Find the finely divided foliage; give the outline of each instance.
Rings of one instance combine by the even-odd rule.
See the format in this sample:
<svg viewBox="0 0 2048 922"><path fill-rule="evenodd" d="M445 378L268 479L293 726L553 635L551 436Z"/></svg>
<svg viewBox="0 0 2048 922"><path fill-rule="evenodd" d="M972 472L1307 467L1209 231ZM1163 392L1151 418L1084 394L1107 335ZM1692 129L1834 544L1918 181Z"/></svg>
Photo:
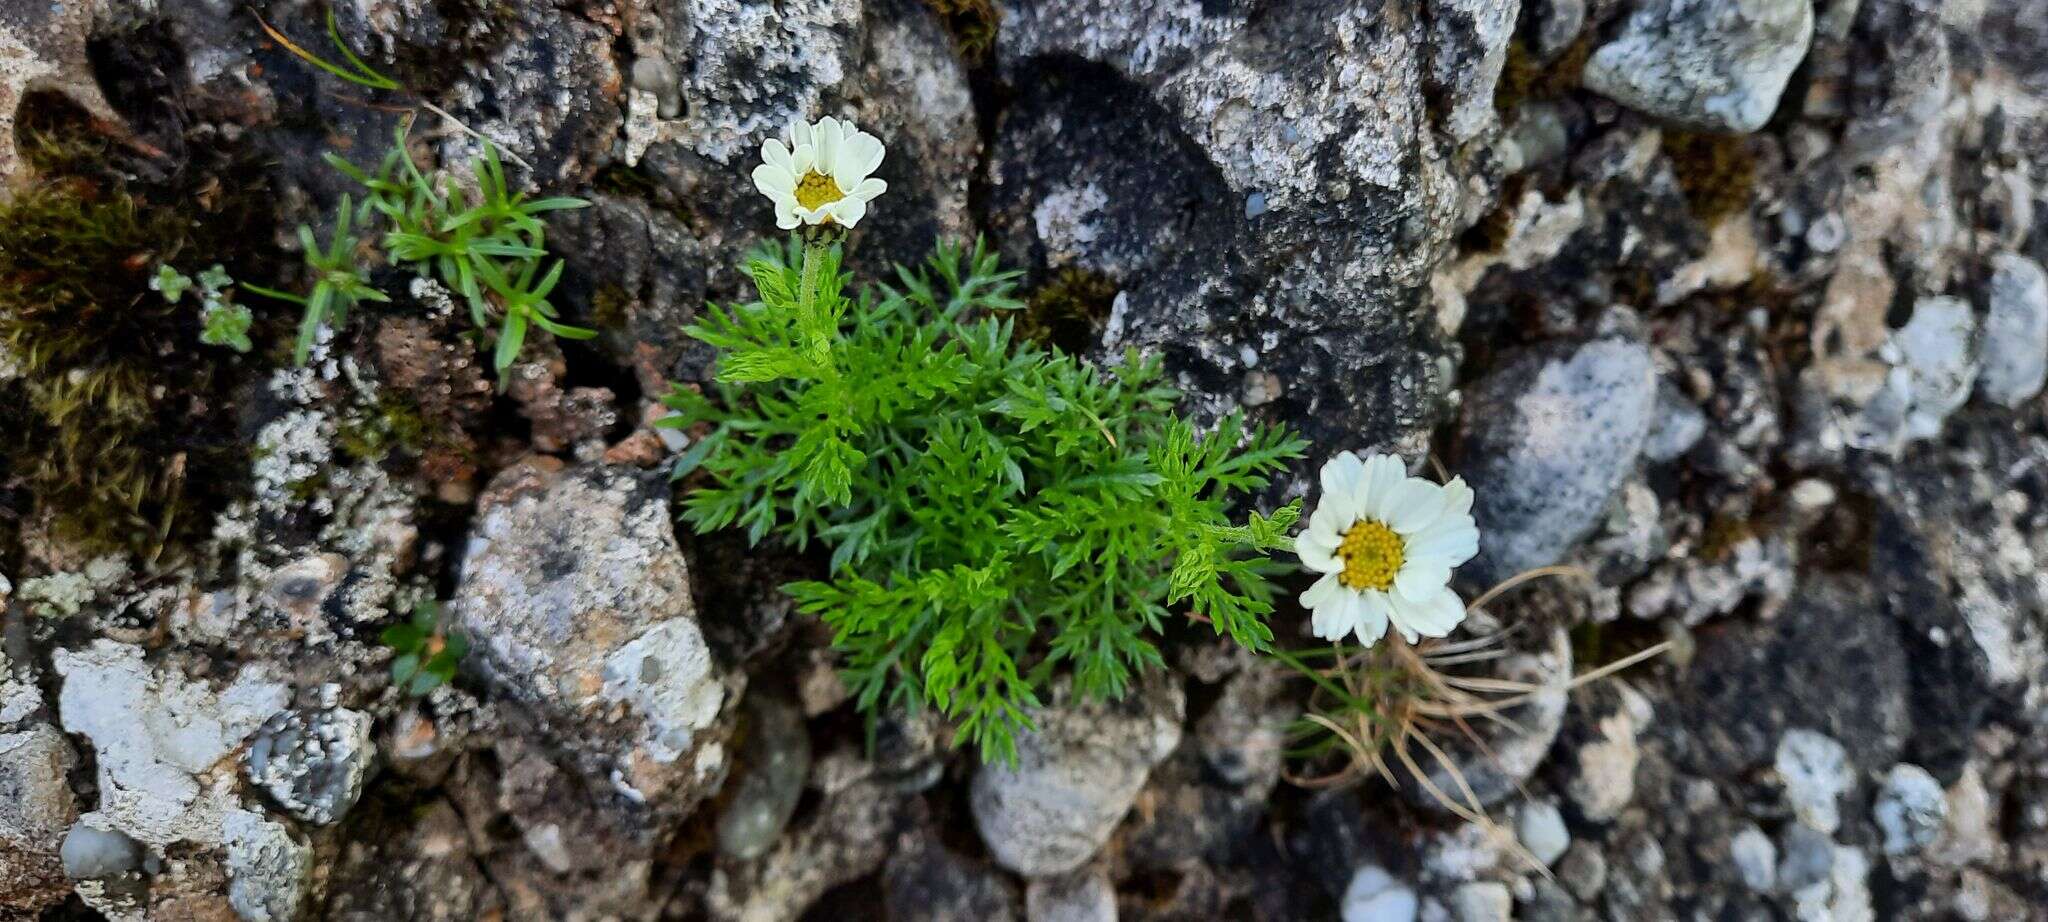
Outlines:
<svg viewBox="0 0 2048 922"><path fill-rule="evenodd" d="M1298 504L1236 523L1227 516L1231 499L1260 487L1304 446L1278 429L1246 429L1233 417L1204 435L1171 411L1178 394L1163 382L1158 362L1131 355L1107 369L1015 339L1009 319L1017 273L998 270L990 253L943 247L919 269L900 269L897 284L849 298L835 248L794 243L761 251L748 266L761 300L712 310L690 333L722 351L718 379L709 396L679 387L667 398L673 426L707 425L708 432L677 461L677 477L699 472L700 486L684 499L684 515L700 532L738 525L755 543L773 535L801 549L816 541L831 550L829 578L787 586L801 608L831 624L860 707L933 705L958 722L956 741L976 743L985 759L1014 759L1014 738L1056 673L1067 672L1082 694L1120 696L1137 672L1162 665L1156 641L1180 611L1253 649L1269 648L1271 596L1264 551L1288 546Z"/></svg>

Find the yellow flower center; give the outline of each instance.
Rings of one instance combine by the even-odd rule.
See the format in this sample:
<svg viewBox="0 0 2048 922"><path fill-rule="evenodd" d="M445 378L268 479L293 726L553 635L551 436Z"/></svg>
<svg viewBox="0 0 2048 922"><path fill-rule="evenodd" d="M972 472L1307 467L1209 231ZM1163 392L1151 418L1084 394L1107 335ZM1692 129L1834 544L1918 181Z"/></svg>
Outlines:
<svg viewBox="0 0 2048 922"><path fill-rule="evenodd" d="M808 210L814 210L824 205L841 200L846 196L830 176L811 170L801 177L795 188L794 196L799 205Z"/></svg>
<svg viewBox="0 0 2048 922"><path fill-rule="evenodd" d="M1357 521L1344 535L1336 552L1345 565L1339 576L1340 584L1355 590L1371 589L1384 591L1390 588L1405 559L1405 542L1394 530L1379 521L1364 519Z"/></svg>

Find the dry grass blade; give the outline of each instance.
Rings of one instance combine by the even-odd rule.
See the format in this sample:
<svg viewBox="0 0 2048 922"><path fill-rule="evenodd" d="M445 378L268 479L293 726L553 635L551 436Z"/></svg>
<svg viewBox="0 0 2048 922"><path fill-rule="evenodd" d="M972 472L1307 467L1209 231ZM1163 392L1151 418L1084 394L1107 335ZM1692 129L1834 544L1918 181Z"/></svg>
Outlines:
<svg viewBox="0 0 2048 922"><path fill-rule="evenodd" d="M262 31L289 53L310 65L353 84L374 90L399 91L419 96L389 77L371 69L340 41L331 9L328 14L328 32L330 39L347 58L350 66L346 67L327 60L296 43L272 26L259 15L252 13ZM534 168L514 151L477 132L451 113L422 97L417 100L418 106L438 116L458 131L498 151L532 175ZM382 110L386 107L371 106Z"/></svg>
<svg viewBox="0 0 2048 922"><path fill-rule="evenodd" d="M1322 746L1332 746L1344 756L1340 769L1320 775L1283 774L1290 783L1306 788L1329 788L1354 783L1373 773L1395 786L1411 784L1450 814L1481 828L1546 877L1549 871L1488 816L1474 785L1455 757L1434 737L1454 732L1504 775L1511 775L1473 723L1481 721L1515 735L1530 732L1511 716L1512 711L1606 678L1670 650L1670 642L1661 643L1565 681L1533 682L1490 676L1460 674L1445 670L1505 661L1515 654L1507 641L1514 627L1492 634L1453 641L1428 641L1412 646L1393 633L1372 647L1333 650L1326 665L1311 667L1285 652L1280 657L1316 683L1302 724L1305 731L1327 734ZM1528 570L1503 581L1476 597L1466 608L1474 612L1517 587L1545 577L1573 577L1590 582L1593 577L1581 568L1561 565ZM1526 798L1530 795L1518 779L1513 784Z"/></svg>

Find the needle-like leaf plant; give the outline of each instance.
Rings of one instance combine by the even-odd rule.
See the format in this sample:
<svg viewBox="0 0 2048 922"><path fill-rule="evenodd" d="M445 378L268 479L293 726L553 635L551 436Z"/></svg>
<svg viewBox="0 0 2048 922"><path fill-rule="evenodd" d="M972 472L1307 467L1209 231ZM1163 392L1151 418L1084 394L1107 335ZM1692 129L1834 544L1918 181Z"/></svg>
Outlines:
<svg viewBox="0 0 2048 922"><path fill-rule="evenodd" d="M1173 412L1178 393L1163 381L1159 362L1132 354L1106 368L1017 339L1007 318L1018 273L999 270L989 252L943 247L920 268L899 270L897 283L849 297L836 248L816 242L768 247L747 265L761 299L750 304L711 308L690 334L720 350L719 373L710 394L679 387L667 398L671 425L701 427L704 435L677 460L676 476L698 475L682 513L700 532L740 526L752 540L829 548L829 576L786 586L801 608L831 625L860 707L931 705L957 722L956 743L973 742L986 760L1014 759L1016 737L1056 676L1065 672L1084 695L1121 696L1137 673L1163 664L1157 640L1176 621L1202 622L1254 650L1270 646L1271 595L1263 551L1286 546L1299 504L1234 522L1228 509L1302 451L1304 444L1277 428L1247 428L1234 416L1204 434Z"/></svg>

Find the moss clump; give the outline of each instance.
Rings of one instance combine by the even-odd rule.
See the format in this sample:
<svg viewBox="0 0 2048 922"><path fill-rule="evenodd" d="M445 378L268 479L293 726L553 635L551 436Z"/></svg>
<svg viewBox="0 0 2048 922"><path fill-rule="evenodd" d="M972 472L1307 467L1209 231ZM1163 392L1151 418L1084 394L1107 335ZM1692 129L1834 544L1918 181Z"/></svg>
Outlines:
<svg viewBox="0 0 2048 922"><path fill-rule="evenodd" d="M978 65L984 62L994 45L1000 25L1000 12L991 0L926 0L927 4L937 13L964 61L970 65Z"/></svg>
<svg viewBox="0 0 2048 922"><path fill-rule="evenodd" d="M1673 129L1662 135L1662 151L1671 163L1674 174L1695 217L1709 225L1717 224L1724 218L1747 209L1755 194L1756 159L1741 135L1687 132Z"/></svg>
<svg viewBox="0 0 2048 922"><path fill-rule="evenodd" d="M1700 558L1711 563L1717 563L1727 560L1739 545L1753 538L1759 537L1759 531L1756 525L1750 521L1724 516L1716 516L1710 521L1700 539L1699 548Z"/></svg>
<svg viewBox="0 0 2048 922"><path fill-rule="evenodd" d="M1467 251L1479 253L1496 254L1504 250L1511 237L1517 209L1529 184L1526 174L1517 174L1507 177L1503 182L1496 207L1478 220L1463 236L1462 244Z"/></svg>
<svg viewBox="0 0 2048 922"><path fill-rule="evenodd" d="M621 331L627 327L628 309L635 299L619 284L607 282L599 285L591 295L591 322L598 329L608 331Z"/></svg>
<svg viewBox="0 0 2048 922"><path fill-rule="evenodd" d="M616 164L610 164L601 169L592 182L593 187L602 193L629 198L651 198L660 188L656 180L640 169Z"/></svg>
<svg viewBox="0 0 2048 922"><path fill-rule="evenodd" d="M1016 334L1021 338L1070 353L1086 351L1095 341L1099 324L1107 319L1119 289L1117 283L1100 273L1073 267L1061 270L1050 280L1035 290L1016 321Z"/></svg>
<svg viewBox="0 0 2048 922"><path fill-rule="evenodd" d="M427 424L418 407L400 396L385 392L364 415L348 420L337 427L335 443L345 454L358 461L380 463L396 450L418 455L429 442Z"/></svg>
<svg viewBox="0 0 2048 922"><path fill-rule="evenodd" d="M240 220L223 220L218 209L254 202L255 196L214 195L210 209L188 190L166 191L160 201L145 198L120 180L104 146L76 138L31 136L26 146L42 178L0 206L0 351L15 374L0 384L0 480L17 490L17 512L48 522L56 533L91 552L127 550L154 557L167 542L207 528L204 508L227 492L220 465L244 459L224 410L231 401L220 356L199 346L200 309L194 298L171 304L148 285L159 265L174 260L212 260L236 240L257 239Z"/></svg>
<svg viewBox="0 0 2048 922"><path fill-rule="evenodd" d="M1506 119L1525 102L1556 99L1580 87L1585 65L1593 49L1593 32L1586 31L1548 63L1544 62L1520 38L1509 41L1501 76L1497 82L1494 103L1496 112Z"/></svg>

